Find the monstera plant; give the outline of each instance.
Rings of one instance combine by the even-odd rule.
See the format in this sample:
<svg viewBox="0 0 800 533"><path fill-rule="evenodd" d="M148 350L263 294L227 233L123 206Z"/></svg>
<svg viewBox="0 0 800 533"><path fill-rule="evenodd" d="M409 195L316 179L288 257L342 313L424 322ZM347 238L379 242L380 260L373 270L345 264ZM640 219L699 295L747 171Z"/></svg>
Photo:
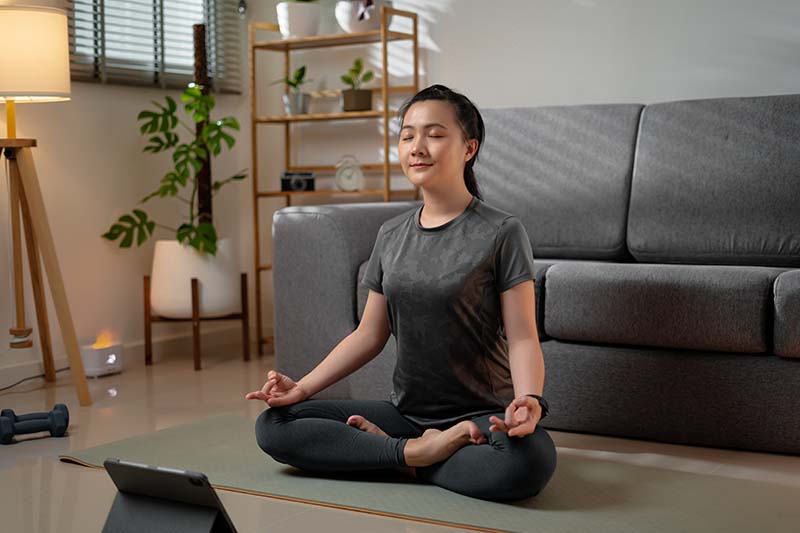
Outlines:
<svg viewBox="0 0 800 533"><path fill-rule="evenodd" d="M148 142L143 151L152 153L171 152L173 165L161 179L157 189L140 200L139 206L155 198L171 198L184 204L188 215L177 228L167 226L150 219L148 214L141 208L134 208L132 212L121 216L102 237L110 241L118 241L121 248L129 248L134 242L140 247L159 227L175 232L177 241L191 246L199 252L215 255L217 250L217 236L211 215L211 199L226 183L246 179L246 173L242 171L223 180L211 182L210 159L220 154L224 147L231 149L236 142L232 132L240 130L239 122L231 116L216 120L211 119L211 113L215 105L214 97L205 93L202 85L190 83L180 96L186 116L190 117L191 125L178 114L178 106L172 97L166 95L164 104L153 101L154 108L141 111L138 116L141 134L149 136ZM183 130L190 135L184 142L181 137Z"/></svg>

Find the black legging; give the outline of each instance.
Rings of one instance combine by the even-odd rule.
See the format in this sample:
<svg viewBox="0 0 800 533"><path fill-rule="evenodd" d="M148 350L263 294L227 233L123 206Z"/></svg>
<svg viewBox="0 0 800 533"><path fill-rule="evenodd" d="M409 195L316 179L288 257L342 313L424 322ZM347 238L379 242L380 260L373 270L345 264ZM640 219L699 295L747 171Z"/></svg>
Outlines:
<svg viewBox="0 0 800 533"><path fill-rule="evenodd" d="M407 439L422 436L423 430L401 414L391 402L368 400L308 400L289 406L267 408L257 419L255 430L258 445L275 460L304 470L330 472L406 467L403 451ZM556 448L549 434L538 424L534 433L521 437L510 437L503 431L489 432L490 423L489 414L472 418L489 442L482 445L468 444L443 461L429 466L415 468L418 478L464 495L489 500L515 500L534 496L548 483L556 467ZM360 415L376 425L391 437L386 437L362 431L345 423L351 415ZM503 420L504 412L493 414Z"/></svg>

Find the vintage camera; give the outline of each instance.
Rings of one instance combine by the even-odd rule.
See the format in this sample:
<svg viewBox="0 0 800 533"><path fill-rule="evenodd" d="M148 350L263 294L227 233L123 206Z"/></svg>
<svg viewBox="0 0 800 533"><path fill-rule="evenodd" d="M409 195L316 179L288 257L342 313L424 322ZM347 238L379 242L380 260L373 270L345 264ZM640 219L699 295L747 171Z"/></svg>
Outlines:
<svg viewBox="0 0 800 533"><path fill-rule="evenodd" d="M284 171L281 175L281 191L311 191L315 190L314 181L314 172L294 172Z"/></svg>

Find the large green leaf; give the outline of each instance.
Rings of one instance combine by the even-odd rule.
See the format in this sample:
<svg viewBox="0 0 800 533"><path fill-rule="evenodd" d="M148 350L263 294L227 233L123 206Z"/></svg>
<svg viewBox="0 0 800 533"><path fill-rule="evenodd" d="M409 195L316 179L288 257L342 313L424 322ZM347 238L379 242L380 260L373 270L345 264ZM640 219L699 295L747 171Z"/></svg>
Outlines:
<svg viewBox="0 0 800 533"><path fill-rule="evenodd" d="M175 114L177 107L175 100L168 96L166 98L167 106L165 107L157 102L152 102L159 110L159 112L145 110L140 112L137 117L138 121L142 122L140 129L140 134L161 132L166 133L177 127L178 120Z"/></svg>
<svg viewBox="0 0 800 533"><path fill-rule="evenodd" d="M150 137L148 145L144 149L145 152L149 151L155 153L161 152L174 146L179 142L179 136L172 132L164 132L163 134L164 138L158 135Z"/></svg>
<svg viewBox="0 0 800 533"><path fill-rule="evenodd" d="M155 228L155 222L148 219L148 215L143 211L134 208L133 213L135 217L127 214L119 217L118 223L113 224L109 230L102 237L113 242L122 236L122 239L118 245L122 248L129 248L132 244L135 237L137 246L141 246L152 234Z"/></svg>
<svg viewBox="0 0 800 533"><path fill-rule="evenodd" d="M205 122L209 119L211 111L215 105L214 98L211 94L205 96L202 92L203 86L191 83L181 96L181 101L185 103L185 113L191 114L195 123Z"/></svg>
<svg viewBox="0 0 800 533"><path fill-rule="evenodd" d="M225 117L223 119L207 124L202 133L202 138L213 155L219 155L221 148L221 143L223 140L230 150L235 143L234 137L230 134L224 131L226 128L238 131L240 127L238 121L233 117Z"/></svg>
<svg viewBox="0 0 800 533"><path fill-rule="evenodd" d="M175 164L175 170L180 175L187 175L189 166L193 168L196 174L202 168L203 160L208 157L208 152L198 142L194 141L190 143L179 145L175 150L172 157Z"/></svg>
<svg viewBox="0 0 800 533"><path fill-rule="evenodd" d="M216 244L217 240L217 236L213 224L206 222L202 222L196 226L189 223L185 223L180 226L177 231L177 239L182 243L188 244L203 253L209 253L215 256L217 248Z"/></svg>

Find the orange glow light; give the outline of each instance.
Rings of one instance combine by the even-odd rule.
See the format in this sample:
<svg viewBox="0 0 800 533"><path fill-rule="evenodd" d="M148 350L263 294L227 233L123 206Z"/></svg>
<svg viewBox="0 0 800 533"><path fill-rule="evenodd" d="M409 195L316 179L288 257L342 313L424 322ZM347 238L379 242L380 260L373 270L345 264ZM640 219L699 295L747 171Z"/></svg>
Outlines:
<svg viewBox="0 0 800 533"><path fill-rule="evenodd" d="M104 330L98 336L95 343L92 344L92 348L97 349L105 348L111 346L113 343L112 335L110 331Z"/></svg>

